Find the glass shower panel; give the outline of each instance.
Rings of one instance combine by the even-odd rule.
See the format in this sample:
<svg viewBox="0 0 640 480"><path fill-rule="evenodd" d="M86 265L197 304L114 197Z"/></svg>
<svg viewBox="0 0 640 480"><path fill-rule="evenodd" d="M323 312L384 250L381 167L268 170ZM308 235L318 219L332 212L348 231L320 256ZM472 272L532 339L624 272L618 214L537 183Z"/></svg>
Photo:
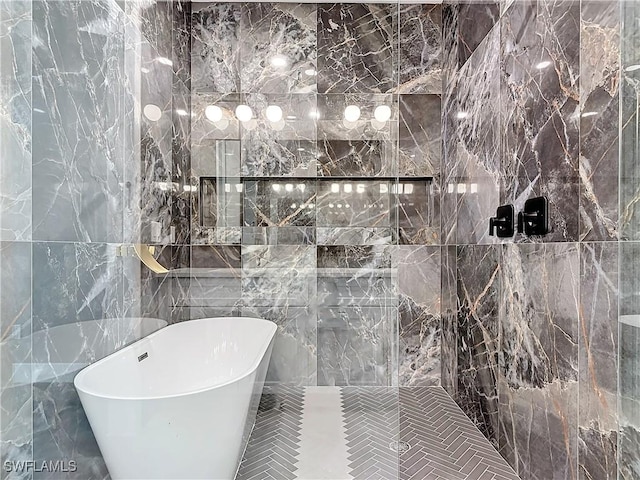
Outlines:
<svg viewBox="0 0 640 480"><path fill-rule="evenodd" d="M638 161L640 124L638 115L640 103L640 3L629 1L620 1L622 79L620 98L621 111L620 186L620 226L621 230L620 257L619 374L619 432L618 449L619 479L639 478L640 474L640 242L640 218L637 207L637 200L640 194L640 165Z"/></svg>

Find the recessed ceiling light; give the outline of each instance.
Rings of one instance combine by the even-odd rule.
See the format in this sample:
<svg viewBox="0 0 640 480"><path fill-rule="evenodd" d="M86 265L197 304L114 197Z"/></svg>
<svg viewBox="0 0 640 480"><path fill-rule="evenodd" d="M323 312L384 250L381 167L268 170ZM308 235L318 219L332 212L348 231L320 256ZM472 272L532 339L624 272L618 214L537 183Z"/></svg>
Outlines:
<svg viewBox="0 0 640 480"><path fill-rule="evenodd" d="M632 72L640 69L640 64L635 64L637 65L631 65L625 68L625 71L628 72Z"/></svg>
<svg viewBox="0 0 640 480"><path fill-rule="evenodd" d="M537 64L536 67L538 69L544 69L552 65L552 62L548 60L544 61L543 61Z"/></svg>
<svg viewBox="0 0 640 480"><path fill-rule="evenodd" d="M221 108L219 106L215 105L210 105L206 107L205 111L205 115L210 121L215 122L219 122L223 117L223 112Z"/></svg>

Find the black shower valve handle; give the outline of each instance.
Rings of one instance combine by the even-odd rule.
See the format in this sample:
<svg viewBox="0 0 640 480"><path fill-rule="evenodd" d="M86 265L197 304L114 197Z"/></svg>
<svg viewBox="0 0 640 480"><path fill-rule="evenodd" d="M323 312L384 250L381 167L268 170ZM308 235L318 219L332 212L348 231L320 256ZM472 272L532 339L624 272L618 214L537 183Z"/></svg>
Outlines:
<svg viewBox="0 0 640 480"><path fill-rule="evenodd" d="M544 235L549 232L548 217L548 199L543 196L530 199L525 202L523 211L518 213L518 220L517 231L526 235Z"/></svg>
<svg viewBox="0 0 640 480"><path fill-rule="evenodd" d="M514 207L511 205L504 205L497 208L496 216L489 219L489 236L496 236L500 238L510 237L514 235Z"/></svg>

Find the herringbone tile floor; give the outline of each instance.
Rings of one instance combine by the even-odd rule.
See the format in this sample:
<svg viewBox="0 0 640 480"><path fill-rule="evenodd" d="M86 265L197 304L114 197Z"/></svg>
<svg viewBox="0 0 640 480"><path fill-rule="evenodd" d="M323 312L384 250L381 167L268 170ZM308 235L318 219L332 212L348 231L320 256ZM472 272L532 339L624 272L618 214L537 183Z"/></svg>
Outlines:
<svg viewBox="0 0 640 480"><path fill-rule="evenodd" d="M514 472L444 390L438 387L389 388L384 387L344 387L340 390L344 434L331 437L331 441L343 442L344 456L349 476L339 479L329 478L320 474L313 478L334 480L519 480ZM296 474L301 448L322 451L322 446L301 445L301 428L304 405L304 389L280 387L263 395L255 427L237 476L237 480L291 480L301 478ZM400 452L396 451L398 436L400 440ZM317 442L327 441L319 436Z"/></svg>

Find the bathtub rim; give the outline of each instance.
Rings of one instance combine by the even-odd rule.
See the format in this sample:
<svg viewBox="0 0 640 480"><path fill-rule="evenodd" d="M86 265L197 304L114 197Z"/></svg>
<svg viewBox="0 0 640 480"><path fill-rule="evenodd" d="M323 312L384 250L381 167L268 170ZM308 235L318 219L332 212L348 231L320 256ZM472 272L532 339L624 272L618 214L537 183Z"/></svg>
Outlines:
<svg viewBox="0 0 640 480"><path fill-rule="evenodd" d="M210 391L215 389L222 388L240 381L251 375L256 371L273 341L277 331L277 324L269 320L256 317L247 317L234 316L230 317L212 317L190 320L167 325L167 326L145 337L141 338L125 347L85 367L76 374L73 380L74 387L80 393L102 399L132 401L139 401L162 400L195 395ZM226 382L193 390L189 390L167 395L147 396L130 396L112 395L97 393L80 385L84 377L96 366L106 362L113 356L119 354L128 349L133 349L138 342L152 338L161 333L165 333L170 327L193 322L206 322L221 319L243 319L268 324L271 330L270 335L262 345L261 355L257 355L255 360L247 370L246 372Z"/></svg>

